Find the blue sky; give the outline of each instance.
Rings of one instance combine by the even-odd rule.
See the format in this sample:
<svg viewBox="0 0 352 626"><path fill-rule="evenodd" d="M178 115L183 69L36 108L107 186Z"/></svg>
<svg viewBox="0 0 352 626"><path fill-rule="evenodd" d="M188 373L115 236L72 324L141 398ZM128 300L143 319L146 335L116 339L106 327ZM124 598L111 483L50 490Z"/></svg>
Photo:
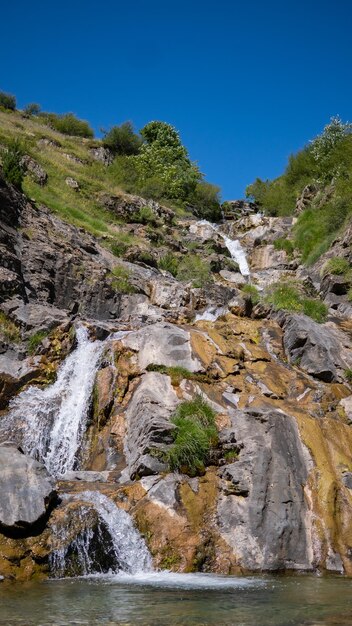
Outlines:
<svg viewBox="0 0 352 626"><path fill-rule="evenodd" d="M245 187L257 177L272 178L282 173L289 155L319 133L331 116L338 114L345 120L351 120L352 84L352 0L279 0L137 0L126 2L119 0L37 0L33 2L17 0L1 6L0 71L0 89L15 93L20 108L31 102L39 102L43 109L60 113L70 111L89 121L96 131L131 119L138 129L152 119L164 120L176 126L193 159L198 162L207 179L221 186L224 199L243 197Z"/></svg>

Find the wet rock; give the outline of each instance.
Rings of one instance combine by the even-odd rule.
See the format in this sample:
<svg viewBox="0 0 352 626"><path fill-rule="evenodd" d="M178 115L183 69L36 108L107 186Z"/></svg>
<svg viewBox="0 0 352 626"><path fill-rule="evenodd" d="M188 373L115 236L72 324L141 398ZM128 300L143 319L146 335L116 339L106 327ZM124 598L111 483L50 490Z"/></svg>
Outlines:
<svg viewBox="0 0 352 626"><path fill-rule="evenodd" d="M236 440L243 446L238 460L221 469L223 495L220 495L218 505L218 523L223 537L232 547L241 566L250 569L268 570L284 568L311 569L307 523L308 511L304 496L303 486L307 480L309 465L309 459L303 449L295 420L290 416L274 409L265 411L256 410L234 411L232 419L232 429Z"/></svg>
<svg viewBox="0 0 352 626"><path fill-rule="evenodd" d="M33 357L22 360L18 358L18 354L12 350L8 350L7 352L0 354L0 410L6 408L11 398L27 383L36 378L40 375L42 370L41 365L41 357Z"/></svg>
<svg viewBox="0 0 352 626"><path fill-rule="evenodd" d="M62 481L79 481L93 483L97 482L99 483L103 482L107 482L110 472L111 471L100 471L102 472L85 470L86 471L72 471L66 472L66 474L59 479Z"/></svg>
<svg viewBox="0 0 352 626"><path fill-rule="evenodd" d="M46 171L44 169L38 162L28 155L24 155L21 160L21 163L24 168L30 175L33 180L40 185L43 186L46 184L48 176Z"/></svg>
<svg viewBox="0 0 352 626"><path fill-rule="evenodd" d="M124 345L138 352L138 362L141 369L145 369L149 364L156 364L168 366L180 366L185 368L192 372L198 371L202 369L202 365L192 354L189 332L181 328L168 323L161 322L128 334L121 340Z"/></svg>
<svg viewBox="0 0 352 626"><path fill-rule="evenodd" d="M159 473L166 470L167 466L162 460L162 453L166 445L172 443L172 434L175 427L169 420L178 402L169 377L155 372L149 372L143 376L140 384L134 393L125 415L127 433L125 441L125 452L129 475L133 479L137 476L145 476Z"/></svg>
<svg viewBox="0 0 352 626"><path fill-rule="evenodd" d="M0 532L10 535L19 536L28 536L38 532L38 528L45 522L57 500L54 481L48 474L44 466L33 459L21 453L15 448L8 446L0 446Z"/></svg>

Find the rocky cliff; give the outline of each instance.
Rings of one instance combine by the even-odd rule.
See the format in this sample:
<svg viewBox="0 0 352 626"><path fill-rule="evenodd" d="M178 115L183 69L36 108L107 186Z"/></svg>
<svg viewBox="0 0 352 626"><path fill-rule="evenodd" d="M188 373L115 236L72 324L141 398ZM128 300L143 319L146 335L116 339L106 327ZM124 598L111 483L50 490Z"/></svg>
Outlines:
<svg viewBox="0 0 352 626"><path fill-rule="evenodd" d="M79 514L80 494L92 489L103 493L132 516L153 557L154 566L178 571L233 572L293 570L318 570L352 574L352 385L352 327L348 288L341 277L320 270L329 258L339 256L352 263L350 228L313 267L307 269L299 264L299 258L274 246L276 240L290 237L292 218L274 218L241 211L218 228L190 217L177 218L171 209L125 194L103 198L108 210L124 220L116 229L139 237L138 247L128 247L118 259L103 239L73 225L11 187L0 176L0 434L0 575L21 580L49 575L54 553L72 554L75 541L89 531L95 538L95 558L108 570L110 558L98 551L97 514L91 504L84 516ZM174 412L182 402L201 396L215 414L217 437L197 471L184 466L172 472L167 456L175 438ZM55 421L64 412L72 426L79 402L84 416L72 465L63 473L49 458ZM297 307L292 311L275 306L265 295L273 284L297 280L303 293L327 305L326 320L319 324ZM201 255L210 271L205 280L169 273L159 261L172 253L181 264L192 252ZM251 270L241 274L226 245L236 241ZM145 205L155 217L158 226L136 224L132 218ZM61 455L67 432L56 433L57 455ZM71 393L77 399L63 407L63 398ZM66 574L78 573L70 561ZM77 329L87 329L81 341Z"/></svg>

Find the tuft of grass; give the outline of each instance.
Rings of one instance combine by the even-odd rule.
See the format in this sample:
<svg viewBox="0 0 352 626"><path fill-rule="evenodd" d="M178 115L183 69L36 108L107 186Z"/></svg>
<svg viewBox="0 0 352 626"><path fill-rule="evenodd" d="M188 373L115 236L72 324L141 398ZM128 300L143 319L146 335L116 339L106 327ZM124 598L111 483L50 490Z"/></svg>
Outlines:
<svg viewBox="0 0 352 626"><path fill-rule="evenodd" d="M231 463L232 462L238 459L239 453L238 449L233 449L229 450L226 450L224 454L224 456L225 460Z"/></svg>
<svg viewBox="0 0 352 626"><path fill-rule="evenodd" d="M142 206L137 213L131 215L131 221L139 223L145 225L158 226L160 222L157 216L154 212L151 207L147 206Z"/></svg>
<svg viewBox="0 0 352 626"><path fill-rule="evenodd" d="M209 452L212 446L217 444L217 430L215 424L215 412L198 393L191 401L184 401L178 407L172 421L176 427L174 442L167 453L167 458L171 471L182 471L191 475L195 475L203 470Z"/></svg>
<svg viewBox="0 0 352 626"><path fill-rule="evenodd" d="M350 302L352 302L352 287L351 287L348 292L347 295L347 300Z"/></svg>
<svg viewBox="0 0 352 626"><path fill-rule="evenodd" d="M118 292L124 294L128 294L135 293L135 288L130 282L130 272L125 268L121 266L115 266L111 272L112 280L111 284L113 289Z"/></svg>
<svg viewBox="0 0 352 626"><path fill-rule="evenodd" d="M6 341L8 341L16 343L20 342L21 338L20 331L17 325L13 322L8 317L4 312L0 311L0 338L2 338Z"/></svg>
<svg viewBox="0 0 352 626"><path fill-rule="evenodd" d="M35 354L42 341L49 335L48 331L38 331L38 332L32 335L28 340L27 346L28 352L31 355Z"/></svg>
<svg viewBox="0 0 352 626"><path fill-rule="evenodd" d="M281 309L298 313L303 313L319 323L325 322L328 310L325 304L318 300L310 298L306 298L300 289L298 284L291 281L292 282L282 282L276 283L270 287L270 291L266 297L266 301L274 306L275 309L279 310Z"/></svg>
<svg viewBox="0 0 352 626"><path fill-rule="evenodd" d="M179 259L174 255L170 252L167 253L167 254L162 257L159 261L158 265L159 269L161 269L170 272L175 278L177 275L179 264Z"/></svg>
<svg viewBox="0 0 352 626"><path fill-rule="evenodd" d="M209 264L201 259L198 255L191 254L184 257L179 264L176 277L179 280L183 282L191 282L193 287L198 288L204 287L212 281L211 273Z"/></svg>
<svg viewBox="0 0 352 626"><path fill-rule="evenodd" d="M294 249L294 246L292 241L283 237L280 237L274 241L274 246L275 250L281 250L285 251L288 257L292 257Z"/></svg>
<svg viewBox="0 0 352 626"><path fill-rule="evenodd" d="M352 383L352 369L348 368L350 369L346 369L344 373L345 375L345 377L349 383Z"/></svg>
<svg viewBox="0 0 352 626"><path fill-rule="evenodd" d="M241 287L242 294L243 292L251 301L253 305L258 304L260 300L260 295L258 290L254 285L250 284L246 284Z"/></svg>
<svg viewBox="0 0 352 626"><path fill-rule="evenodd" d="M185 379L189 380L196 377L195 374L190 371L186 368L179 366L167 366L160 364L149 364L146 369L149 371L153 371L168 375L170 376L172 385L178 386L184 378Z"/></svg>
<svg viewBox="0 0 352 626"><path fill-rule="evenodd" d="M324 264L323 270L323 274L344 275L350 270L350 265L346 258L342 258L337 257L331 258Z"/></svg>

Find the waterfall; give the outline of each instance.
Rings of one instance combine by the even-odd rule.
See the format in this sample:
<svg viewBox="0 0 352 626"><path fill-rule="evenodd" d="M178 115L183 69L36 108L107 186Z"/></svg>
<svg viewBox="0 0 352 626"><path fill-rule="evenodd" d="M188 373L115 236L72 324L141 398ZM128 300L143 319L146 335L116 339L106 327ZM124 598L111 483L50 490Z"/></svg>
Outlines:
<svg viewBox="0 0 352 626"><path fill-rule="evenodd" d="M42 461L50 474L58 477L62 476L68 471L74 469L77 462L77 454L82 443L87 423L89 406L97 368L104 345L101 341L90 342L86 327L80 326L77 330L77 347L65 360L57 371L57 381L44 389L32 386L20 393L10 404L10 411L5 421L5 426L12 427L15 431L20 423L23 433L22 446L27 453Z"/></svg>
<svg viewBox="0 0 352 626"><path fill-rule="evenodd" d="M99 518L99 523L96 533L91 528L86 529L67 545L53 551L50 558L50 566L54 576L63 576L67 570L70 570L70 557L73 557L75 569L84 575L121 571L130 574L153 571L151 557L144 540L136 529L130 516L126 511L117 507L111 499L98 491L82 491L84 492L64 496L64 500L78 501L82 504L79 515L83 520L90 508L95 508ZM64 535L66 528L57 529L55 540L60 543L65 539Z"/></svg>
<svg viewBox="0 0 352 626"><path fill-rule="evenodd" d="M246 257L245 251L238 240L233 240L219 230L220 227L216 224L211 223L206 220L201 220L197 224L205 225L209 227L221 236L226 246L230 253L231 257L239 266L240 271L243 276L250 276L250 271L248 263Z"/></svg>

